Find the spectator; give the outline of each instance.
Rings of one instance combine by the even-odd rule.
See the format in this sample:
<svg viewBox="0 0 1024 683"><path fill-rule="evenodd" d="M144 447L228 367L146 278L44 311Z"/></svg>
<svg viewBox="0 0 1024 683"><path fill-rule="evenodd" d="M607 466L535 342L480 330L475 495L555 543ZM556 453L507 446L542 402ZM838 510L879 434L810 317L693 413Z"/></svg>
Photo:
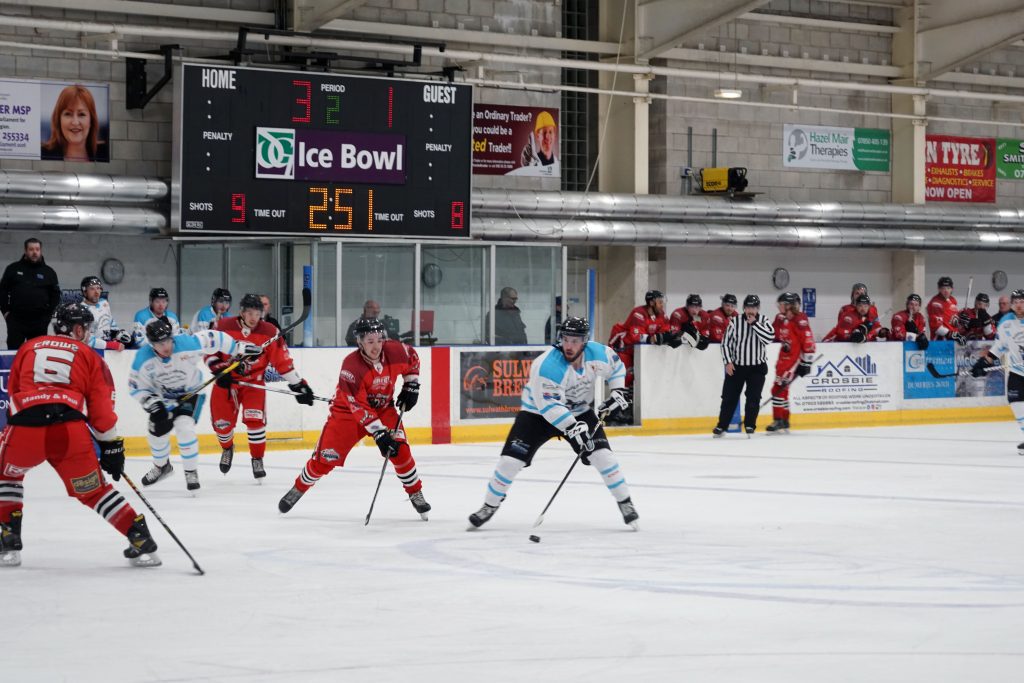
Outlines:
<svg viewBox="0 0 1024 683"><path fill-rule="evenodd" d="M150 322L159 319L166 320L171 327L172 335L177 335L181 333L179 319L173 311L168 310L169 304L169 295L166 289L162 287L153 287L149 293L149 306L139 310L134 316L132 334L132 342L137 348L149 343L145 331Z"/></svg>
<svg viewBox="0 0 1024 683"><path fill-rule="evenodd" d="M268 295L261 294L260 297L263 308L263 319L276 328L281 329L281 326L278 320L271 315L271 302Z"/></svg>
<svg viewBox="0 0 1024 683"><path fill-rule="evenodd" d="M873 318L870 313L874 308L869 297L865 294L859 294L855 300L853 312L845 311L838 324L823 338L823 342L844 342L861 343L876 340L881 327L876 314Z"/></svg>
<svg viewBox="0 0 1024 683"><path fill-rule="evenodd" d="M562 296L555 296L555 329L557 330L561 325L563 319ZM545 343L555 343L556 340L552 337L552 318L549 316L545 324Z"/></svg>
<svg viewBox="0 0 1024 683"><path fill-rule="evenodd" d="M525 324L522 320L521 311L517 306L518 294L513 287L505 287L501 290L499 300L494 309L495 321L495 345L522 345L528 343ZM489 326L489 320L485 320L485 325Z"/></svg>
<svg viewBox="0 0 1024 683"><path fill-rule="evenodd" d="M690 294L686 300L685 306L674 310L669 318L669 333L675 339L680 339L692 347L702 350L707 348L709 341L708 333L711 315L702 309L702 298L696 294Z"/></svg>
<svg viewBox="0 0 1024 683"><path fill-rule="evenodd" d="M6 320L8 332L7 341L8 349L17 350L25 340L46 334L48 325L59 302L61 293L57 275L53 269L45 264L40 239L30 238L24 242L24 254L20 260L8 265L0 281L0 311Z"/></svg>
<svg viewBox="0 0 1024 683"><path fill-rule="evenodd" d="M1004 295L999 297L998 302L998 312L993 317L993 323L997 326L1004 316L1010 313L1011 309L1011 304L1010 297Z"/></svg>
<svg viewBox="0 0 1024 683"><path fill-rule="evenodd" d="M198 311L193 318L190 328L190 332L194 334L207 329L214 329L221 318L227 313L231 306L232 298L230 291L223 288L216 288L211 295L211 305Z"/></svg>
<svg viewBox="0 0 1024 683"><path fill-rule="evenodd" d="M84 304L92 314L93 319L88 328L88 336L85 342L93 348L108 350L122 350L132 342L132 337L129 332L120 330L113 318L109 301L103 296L103 286L101 280L96 276L86 276L81 282L80 286Z"/></svg>
<svg viewBox="0 0 1024 683"><path fill-rule="evenodd" d="M725 332L729 324L737 315L737 310L738 299L734 294L726 293L721 298L722 305L711 313L708 325L708 337L710 342L715 343L721 343L724 337Z"/></svg>
<svg viewBox="0 0 1024 683"><path fill-rule="evenodd" d="M891 321L889 340L903 342L915 342L919 349L923 350L928 347L928 338L926 324L924 317L921 313L922 299L918 294L912 293L907 297L905 310L897 312L893 317Z"/></svg>
<svg viewBox="0 0 1024 683"><path fill-rule="evenodd" d="M741 393L745 391L744 428L748 438L754 433L760 406L761 394L768 370L766 348L774 339L774 329L768 318L760 313L760 298L756 295L746 295L743 304L743 315L731 319L722 342L721 349L725 370L719 419L713 431L714 438L720 438L726 430L735 411Z"/></svg>
<svg viewBox="0 0 1024 683"><path fill-rule="evenodd" d="M349 325L345 338L345 342L347 346L356 346L356 336L355 329L357 324L362 320L378 320L384 325L386 333L388 339L399 340L399 325L398 320L390 316L386 315L381 316L381 306L376 300L368 300L364 302L362 314Z"/></svg>
<svg viewBox="0 0 1024 683"><path fill-rule="evenodd" d="M994 340L996 325L987 310L990 303L990 298L985 292L979 292L976 297L974 307L960 312L958 322L961 332L967 340Z"/></svg>

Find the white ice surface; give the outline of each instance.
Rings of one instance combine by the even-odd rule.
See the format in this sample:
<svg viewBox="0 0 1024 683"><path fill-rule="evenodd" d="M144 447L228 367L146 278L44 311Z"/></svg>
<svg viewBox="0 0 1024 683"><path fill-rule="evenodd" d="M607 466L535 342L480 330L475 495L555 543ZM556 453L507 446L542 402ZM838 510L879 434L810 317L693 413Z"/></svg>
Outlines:
<svg viewBox="0 0 1024 683"><path fill-rule="evenodd" d="M44 464L26 477L23 567L0 570L0 681L19 681L560 681L782 681L1010 681L1024 678L1024 459L1015 453L1020 435L1011 423L808 432L772 437L612 437L641 518L639 533L626 527L593 469L579 466L540 527L541 544L528 542L532 524L571 460L567 446L553 441L517 479L506 502L486 528L468 534L465 517L480 506L500 445L413 446L433 513L421 522L389 471L370 526L362 525L382 461L374 449L357 448L346 466L319 482L287 516L277 513L276 502L289 488L307 454L271 452L264 486L256 485L243 455L228 476L220 475L214 455L200 457L201 496L189 498L177 460L174 477L143 491L208 573L202 578L126 485L117 485L139 510L147 513L165 564L159 569L133 569L121 557L124 540L92 512L67 498L53 470ZM127 469L138 483L150 462L131 458Z"/></svg>

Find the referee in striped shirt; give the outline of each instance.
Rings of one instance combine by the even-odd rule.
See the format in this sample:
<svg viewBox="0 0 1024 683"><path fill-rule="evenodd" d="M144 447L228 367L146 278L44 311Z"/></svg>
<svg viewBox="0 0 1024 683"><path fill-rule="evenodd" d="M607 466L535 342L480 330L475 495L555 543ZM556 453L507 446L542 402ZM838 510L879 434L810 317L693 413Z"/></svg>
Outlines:
<svg viewBox="0 0 1024 683"><path fill-rule="evenodd" d="M726 429L735 411L741 393L746 386L746 397L744 415L745 432L749 437L755 430L762 392L768 370L766 348L773 340L774 334L773 325L766 316L760 314L760 298L756 295L750 294L745 297L743 304L743 315L734 317L725 332L721 347L726 376L723 383L722 400L718 422L712 433L718 439Z"/></svg>

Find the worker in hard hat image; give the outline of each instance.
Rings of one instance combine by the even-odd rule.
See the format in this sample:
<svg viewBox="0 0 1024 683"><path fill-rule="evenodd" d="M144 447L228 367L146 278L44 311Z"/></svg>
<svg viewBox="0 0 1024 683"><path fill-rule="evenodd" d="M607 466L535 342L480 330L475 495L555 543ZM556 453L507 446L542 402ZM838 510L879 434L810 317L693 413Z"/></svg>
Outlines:
<svg viewBox="0 0 1024 683"><path fill-rule="evenodd" d="M553 115L547 111L541 111L535 119L532 133L528 131L526 143L522 149L520 161L521 167L509 172L515 175L538 175L558 177L560 173L558 154L557 126Z"/></svg>

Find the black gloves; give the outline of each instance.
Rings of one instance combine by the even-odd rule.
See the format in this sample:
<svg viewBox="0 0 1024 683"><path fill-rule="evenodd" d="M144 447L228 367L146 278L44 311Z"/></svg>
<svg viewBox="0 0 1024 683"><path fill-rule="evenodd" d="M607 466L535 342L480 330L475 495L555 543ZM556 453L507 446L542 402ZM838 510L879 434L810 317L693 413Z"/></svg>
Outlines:
<svg viewBox="0 0 1024 683"><path fill-rule="evenodd" d="M611 389L609 396L598 408L598 415L610 414L616 410L625 410L629 408L631 402L631 398L628 390L621 388Z"/></svg>
<svg viewBox="0 0 1024 683"><path fill-rule="evenodd" d="M401 411L404 412L411 411L418 401L420 386L420 382L415 381L404 382L403 387L397 398L395 406Z"/></svg>
<svg viewBox="0 0 1024 683"><path fill-rule="evenodd" d="M966 345L967 339L961 334L957 332L951 332L948 338L954 341L961 346Z"/></svg>
<svg viewBox="0 0 1024 683"><path fill-rule="evenodd" d="M150 434L156 437L162 437L169 433L173 428L173 417L166 407L164 403L160 401L156 401L148 406L149 420L148 430Z"/></svg>
<svg viewBox="0 0 1024 683"><path fill-rule="evenodd" d="M595 446L590 434L588 425L582 421L577 421L574 425L567 430L564 434L570 445L580 458L585 465L590 465L589 454L593 451Z"/></svg>
<svg viewBox="0 0 1024 683"><path fill-rule="evenodd" d="M110 475L114 481L119 481L122 473L125 460L123 440L119 438L111 441L97 441L100 448L100 466L104 472Z"/></svg>
<svg viewBox="0 0 1024 683"><path fill-rule="evenodd" d="M988 355L984 355L977 360L972 367L970 373L972 377L979 378L984 377L987 373L987 369L995 365Z"/></svg>
<svg viewBox="0 0 1024 683"><path fill-rule="evenodd" d="M393 437L391 431L387 429L383 429L372 435L383 457L388 458L395 458L399 452L400 442Z"/></svg>
<svg viewBox="0 0 1024 683"><path fill-rule="evenodd" d="M919 350L925 350L928 348L929 342L927 335L923 334L918 334L915 339L915 341Z"/></svg>
<svg viewBox="0 0 1024 683"><path fill-rule="evenodd" d="M864 325L860 325L852 331L850 338L850 342L857 343L864 343L866 340L866 329Z"/></svg>
<svg viewBox="0 0 1024 683"><path fill-rule="evenodd" d="M710 340L708 336L701 335L697 343L696 348L698 350L704 350L709 346Z"/></svg>
<svg viewBox="0 0 1024 683"><path fill-rule="evenodd" d="M803 377L811 373L811 363L808 361L801 360L797 366L794 372L796 377Z"/></svg>
<svg viewBox="0 0 1024 683"><path fill-rule="evenodd" d="M907 320L905 324L905 328L906 332L915 334L919 334L919 330L916 324L913 320Z"/></svg>
<svg viewBox="0 0 1024 683"><path fill-rule="evenodd" d="M296 393L295 400L300 404L312 406L314 401L314 395L312 390L304 379L303 379L296 383L288 385L289 390Z"/></svg>

